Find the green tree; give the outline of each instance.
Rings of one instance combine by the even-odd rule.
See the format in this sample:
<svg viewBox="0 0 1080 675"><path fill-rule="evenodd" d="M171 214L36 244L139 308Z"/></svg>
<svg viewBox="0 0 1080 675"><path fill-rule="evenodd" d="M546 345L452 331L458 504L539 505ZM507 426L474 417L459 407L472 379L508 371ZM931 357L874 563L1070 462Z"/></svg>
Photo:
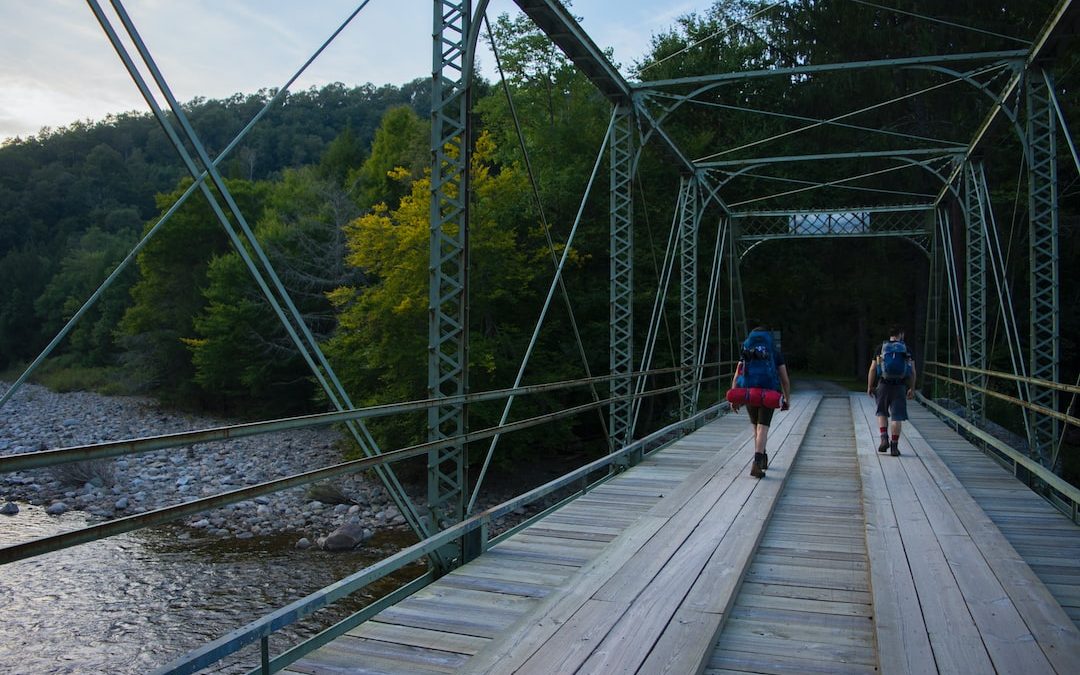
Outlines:
<svg viewBox="0 0 1080 675"><path fill-rule="evenodd" d="M394 206L411 187L406 177L420 175L423 169L429 162L429 124L421 119L413 110L407 107L397 107L388 110L375 134L370 155L356 171L350 172L349 181L362 208L368 209L379 203ZM407 173L390 175L397 167L403 167Z"/></svg>
<svg viewBox="0 0 1080 675"><path fill-rule="evenodd" d="M206 304L193 320L197 336L185 341L192 353L196 382L209 395L233 409L277 414L303 410L311 406L313 378L296 346L238 254L234 251L213 257L207 272L207 283L203 292ZM256 237L317 341L328 337L335 324L326 293L339 286L360 281L355 270L346 267L342 226L356 215L356 208L337 185L318 178L313 168L285 172L281 182L268 186L265 198L266 208L255 229Z"/></svg>
<svg viewBox="0 0 1080 675"><path fill-rule="evenodd" d="M194 318L207 303L200 289L207 286L207 269L213 257L225 253L230 246L228 236L201 194L188 200L158 232L137 257L139 278L131 289L132 304L125 313L118 329L125 352L123 358L137 380L167 398L189 400L197 394L192 385L194 369L183 339L195 337ZM227 187L249 222L255 221L261 213L266 187L260 184L235 180L227 182ZM190 182L186 180L172 193L158 196L159 208L164 212L176 201ZM156 220L147 223L148 229Z"/></svg>
<svg viewBox="0 0 1080 675"><path fill-rule="evenodd" d="M35 310L46 336L55 335L109 275L128 252L135 238L136 230L122 230L113 234L91 227L60 261L60 267L35 302ZM86 366L108 365L115 359L117 352L114 343L114 332L129 303L129 290L135 276L134 269L130 268L117 278L80 320L69 335L69 344L66 350L74 364Z"/></svg>
<svg viewBox="0 0 1080 675"><path fill-rule="evenodd" d="M342 286L329 296L339 311L339 327L326 347L355 402L367 405L426 397L430 178L426 176L416 179L395 209L382 204L346 226L348 262L364 272L371 282L364 286ZM543 244L530 207L527 186L519 167L491 165L495 149L489 134L480 134L471 166L475 203L471 211L470 342L471 387L476 391L510 385L542 297L538 290L545 278L550 279L550 269L536 263ZM385 442L392 448L419 439L423 430L422 422L396 419L379 426ZM495 422L496 408L479 406L472 411L475 426ZM560 432L548 428L544 433L548 443L557 443ZM402 168L392 174L403 180L411 180ZM518 412L529 409L537 404L524 402ZM539 354L534 362L546 364L545 354Z"/></svg>

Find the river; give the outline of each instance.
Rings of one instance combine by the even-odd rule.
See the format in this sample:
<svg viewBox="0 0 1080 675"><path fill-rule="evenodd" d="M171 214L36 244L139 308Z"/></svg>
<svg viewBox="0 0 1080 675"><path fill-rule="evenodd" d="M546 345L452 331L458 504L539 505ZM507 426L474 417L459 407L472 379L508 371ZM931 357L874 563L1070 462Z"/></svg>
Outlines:
<svg viewBox="0 0 1080 675"><path fill-rule="evenodd" d="M89 543L0 567L0 673L39 675L58 673L146 673L249 622L386 557L415 541L409 534L392 531L379 533L354 552L333 554L317 550L296 550L294 536L257 537L245 540L212 538L179 540L180 528L157 527ZM271 651L276 654L423 572L419 563L309 619L272 636ZM16 516L0 516L0 545L19 543L83 526L88 521L83 513L71 512L55 518L36 506L22 504ZM258 665L257 651L251 646L241 656L228 658L207 672L240 673Z"/></svg>

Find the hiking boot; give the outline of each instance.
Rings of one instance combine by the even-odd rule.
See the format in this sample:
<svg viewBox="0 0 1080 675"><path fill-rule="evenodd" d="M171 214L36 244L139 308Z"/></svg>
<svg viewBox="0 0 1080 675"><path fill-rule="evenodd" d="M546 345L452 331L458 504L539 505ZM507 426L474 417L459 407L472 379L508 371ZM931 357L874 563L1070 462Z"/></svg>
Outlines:
<svg viewBox="0 0 1080 675"><path fill-rule="evenodd" d="M880 443L878 447L878 451L882 453L886 452L890 447L890 442L887 436L882 436Z"/></svg>
<svg viewBox="0 0 1080 675"><path fill-rule="evenodd" d="M754 460L751 468L750 475L756 478L762 478L766 476L762 466L762 457L761 453L755 453Z"/></svg>
<svg viewBox="0 0 1080 675"><path fill-rule="evenodd" d="M898 448L898 441L893 441L889 443L890 450L890 454L895 457L901 454Z"/></svg>
<svg viewBox="0 0 1080 675"><path fill-rule="evenodd" d="M768 459L767 452L763 452L761 462L760 461L762 471L768 470Z"/></svg>

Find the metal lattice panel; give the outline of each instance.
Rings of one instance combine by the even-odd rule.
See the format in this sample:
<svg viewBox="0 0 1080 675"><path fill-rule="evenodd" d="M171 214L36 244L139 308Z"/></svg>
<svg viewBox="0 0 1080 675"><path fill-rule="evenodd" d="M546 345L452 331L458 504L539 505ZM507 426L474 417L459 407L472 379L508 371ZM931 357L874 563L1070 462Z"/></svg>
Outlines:
<svg viewBox="0 0 1080 675"><path fill-rule="evenodd" d="M611 382L611 397L627 397L613 402L610 407L610 421L611 447L616 450L627 444L632 436L632 403L629 397L632 393L633 345L633 233L632 228L633 120L632 109L628 106L619 106L616 110L610 148L610 270L611 276L610 299L609 354L611 374L616 377Z"/></svg>
<svg viewBox="0 0 1080 675"><path fill-rule="evenodd" d="M736 213L740 226L740 241L753 242L767 239L780 238L855 236L893 236L922 237L928 241L932 228L933 207L928 205L920 208L870 209L854 209L843 211L781 211Z"/></svg>
<svg viewBox="0 0 1080 675"><path fill-rule="evenodd" d="M1052 106L1049 75L1033 70L1027 81L1027 122L1026 127L1029 174L1030 348L1030 374L1033 378L1054 382L1059 382L1060 340L1060 282L1058 234L1056 141L1056 124ZM1055 444L1058 423L1047 415L1037 415L1034 420L1035 451L1045 459ZM1031 394L1033 403L1054 410L1058 410L1056 391L1041 387L1033 387Z"/></svg>
<svg viewBox="0 0 1080 675"><path fill-rule="evenodd" d="M464 74L468 57L466 43L471 12L471 0L451 2L445 0L434 4L435 20L433 67L435 75L432 96L432 182L430 256L428 388L431 399L466 394L468 322L467 308L468 224L468 135L467 131L468 93ZM461 520L463 514L464 452L460 444L428 453L428 501L434 528L441 529ZM461 435L466 429L464 405L454 404L430 409L428 417L428 438L435 440Z"/></svg>
<svg viewBox="0 0 1080 675"><path fill-rule="evenodd" d="M988 361L987 320L987 249L984 234L983 211L979 203L979 195L972 166L968 163L965 167L964 206L967 235L966 240L967 278L966 299L967 343L967 365L973 368L986 369ZM972 388L969 399L970 419L979 425L983 422L985 414L985 395ZM985 389L987 376L973 373L965 373L966 384Z"/></svg>
<svg viewBox="0 0 1080 675"><path fill-rule="evenodd" d="M681 260L680 313L680 403L681 419L686 419L694 415L693 384L698 340L697 313L697 261L698 205L697 180L693 176L682 179L680 188L682 192L679 228Z"/></svg>

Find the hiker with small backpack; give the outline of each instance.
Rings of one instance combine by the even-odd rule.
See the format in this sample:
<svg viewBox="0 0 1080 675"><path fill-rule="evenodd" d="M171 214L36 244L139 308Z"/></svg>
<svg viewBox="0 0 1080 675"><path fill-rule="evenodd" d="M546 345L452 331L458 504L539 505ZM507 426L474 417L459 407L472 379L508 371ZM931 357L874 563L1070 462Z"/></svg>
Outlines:
<svg viewBox="0 0 1080 675"><path fill-rule="evenodd" d="M741 358L737 365L727 397L733 411L737 412L740 407L745 405L751 423L754 428L754 458L750 475L757 478L763 478L768 465L768 460L766 447L769 427L775 409L788 410L791 387L784 358L780 350L774 343L772 333L764 326L758 326L751 331L742 346Z"/></svg>
<svg viewBox="0 0 1080 675"><path fill-rule="evenodd" d="M902 422L907 420L906 400L914 397L915 369L914 360L904 341L904 332L901 326L895 325L890 330L889 340L883 343L880 350L871 363L867 378L867 394L875 398L880 435L878 451L882 453L889 451L892 456L900 456L899 441Z"/></svg>

